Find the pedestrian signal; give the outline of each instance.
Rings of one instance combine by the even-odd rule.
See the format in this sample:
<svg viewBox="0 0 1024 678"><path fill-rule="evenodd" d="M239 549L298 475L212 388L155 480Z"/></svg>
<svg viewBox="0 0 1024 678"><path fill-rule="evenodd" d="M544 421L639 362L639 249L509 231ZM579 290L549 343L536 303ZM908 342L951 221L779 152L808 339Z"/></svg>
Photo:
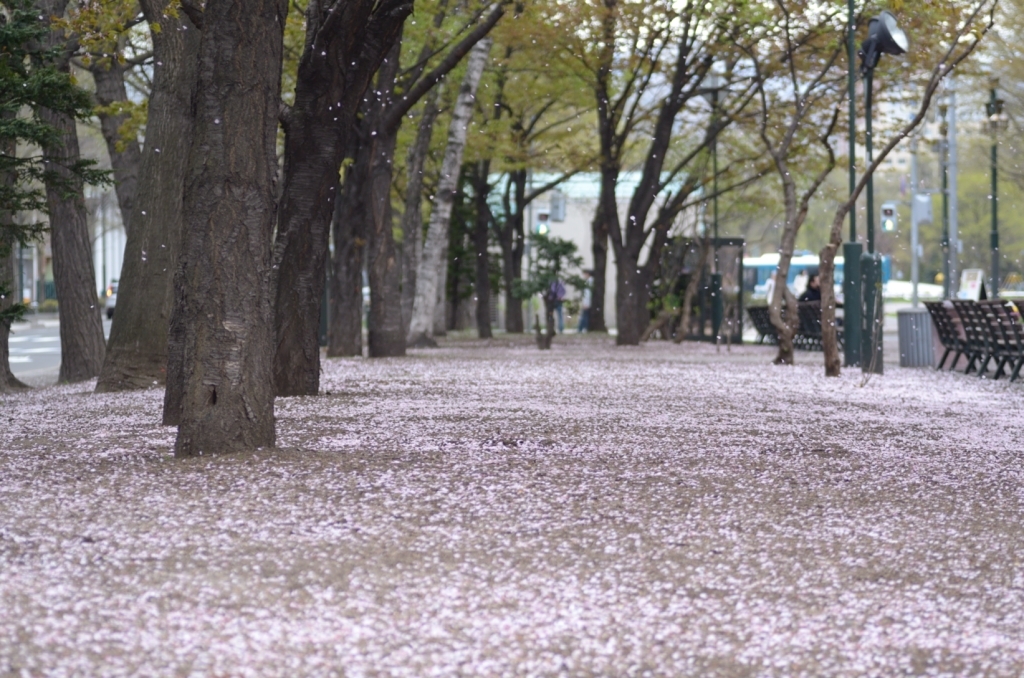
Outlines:
<svg viewBox="0 0 1024 678"><path fill-rule="evenodd" d="M897 208L896 203L884 203L881 207L881 219L880 217L881 227L883 232L894 232L897 228Z"/></svg>

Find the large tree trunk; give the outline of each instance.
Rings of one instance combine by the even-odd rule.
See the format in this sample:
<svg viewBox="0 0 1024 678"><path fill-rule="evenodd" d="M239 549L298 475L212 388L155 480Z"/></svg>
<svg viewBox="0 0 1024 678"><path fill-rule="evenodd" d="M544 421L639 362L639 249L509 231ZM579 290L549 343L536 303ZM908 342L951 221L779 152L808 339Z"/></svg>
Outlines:
<svg viewBox="0 0 1024 678"><path fill-rule="evenodd" d="M526 198L526 170L512 170L509 174L509 180L503 201L505 223L496 228L502 253L502 269L505 294L505 324L507 333L520 333L524 332L523 299L515 295L515 281L522 278L522 263L525 246L524 219L523 209Z"/></svg>
<svg viewBox="0 0 1024 678"><path fill-rule="evenodd" d="M137 196L126 222L127 238L118 294L118 303L112 324L107 354L96 388L99 393L148 388L168 381L170 343L180 345L181 337L170 337L170 320L174 303L174 278L182 245L182 194L193 128L191 109L195 86L200 33L183 13L177 18L163 16L168 3L162 0L143 0L141 4L145 15L151 23L160 22L163 30L152 33L154 56L153 85L149 101L145 144L142 151ZM168 383L169 395L180 403L181 393L176 391L183 382Z"/></svg>
<svg viewBox="0 0 1024 678"><path fill-rule="evenodd" d="M10 369L9 352L9 338L11 319L3 320L4 314L16 304L22 301L22 281L18 280L18 271L16 256L19 250L19 245L15 238L9 238L2 225L12 223L12 215L6 211L0 211L0 290L8 290L7 294L0 294L0 394L22 389L28 388L14 376ZM17 151L16 139L3 137L0 141L0 153L9 157L14 157ZM17 179L16 172L4 172L0 177L0 189L11 190L15 187ZM6 123L15 118L17 112L4 110L1 114Z"/></svg>
<svg viewBox="0 0 1024 678"><path fill-rule="evenodd" d="M356 164L347 170L341 198L336 207L333 226L334 251L332 257L331 291L329 297L328 357L341 357L362 356L362 321L363 311L362 278L365 244L365 219L362 214L366 203L361 199L366 189L361 179L367 176L365 170L355 167L361 163L368 163L368 158L361 150L356 153Z"/></svg>
<svg viewBox="0 0 1024 678"><path fill-rule="evenodd" d="M186 326L184 348L184 394L175 454L185 456L272 447L275 443L273 364L274 340L272 237L276 219L276 151L284 25L288 0L209 0L205 5L195 108L195 125L184 195L185 247L182 256Z"/></svg>
<svg viewBox="0 0 1024 678"><path fill-rule="evenodd" d="M476 316L477 331L480 338L492 338L491 326L489 251L489 235L491 216L488 199L491 188L488 179L491 160L480 160L477 165L474 181L475 221L474 235Z"/></svg>
<svg viewBox="0 0 1024 678"><path fill-rule="evenodd" d="M448 238L448 230L453 202L458 183L464 147L469 123L472 116L476 90L489 54L493 40L488 37L477 43L469 54L466 73L454 106L442 168L423 252L423 258L417 274L417 288L408 339L410 345L431 340L439 280L439 272Z"/></svg>
<svg viewBox="0 0 1024 678"><path fill-rule="evenodd" d="M607 221L604 217L600 201L591 228L592 238L593 273L592 278L592 298L588 330L590 332L607 332L607 324L604 312L604 303L606 291L607 260L608 254L609 234Z"/></svg>
<svg viewBox="0 0 1024 678"><path fill-rule="evenodd" d="M440 86L434 88L428 93L418 127L416 139L407 154L407 184L401 226L403 239L402 254L402 302L403 338L407 336L415 296L416 274L422 254L422 237L423 223L422 210L423 174L426 159L429 153L430 143L433 130L439 111L437 103L440 90Z"/></svg>
<svg viewBox="0 0 1024 678"><path fill-rule="evenodd" d="M646 307L647 301L646 287L643 283L643 276L637 272L637 264L617 261L617 330L616 345L639 345L641 337L649 319L649 314Z"/></svg>
<svg viewBox="0 0 1024 678"><path fill-rule="evenodd" d="M105 343L95 281L91 235L87 223L82 180L71 169L81 160L75 122L69 115L40 107L38 117L56 131L55 142L44 149L44 165L47 172L46 193L50 220L54 275L59 305L61 356L59 382L82 381L96 376L101 368L105 352ZM47 17L62 15L64 7L60 0L43 0L37 6ZM48 34L48 47L64 49L63 32L55 30ZM69 72L69 63L65 57L58 65L64 72Z"/></svg>
<svg viewBox="0 0 1024 678"><path fill-rule="evenodd" d="M299 64L294 105L285 119L285 156L283 189L275 257L279 270L276 303L276 331L275 384L278 395L316 395L319 391L320 365L319 328L331 221L337 194L337 177L364 92L384 53L395 43L402 22L411 7L396 0L378 5L367 0L330 5L312 1L307 8L306 47ZM398 308L397 281L392 303ZM400 327L393 334L403 339ZM374 338L371 332L370 347L373 352ZM400 326L400 311L395 312Z"/></svg>
<svg viewBox="0 0 1024 678"><path fill-rule="evenodd" d="M121 133L121 127L130 116L126 113L114 113L107 108L120 103L128 103L128 97L124 81L125 66L121 65L115 57L93 66L90 70L95 82L95 96L98 103L107 110L98 114L116 183L116 193L126 234L130 234L133 214L138 191L138 184L142 161L141 151L136 138L124 138Z"/></svg>
<svg viewBox="0 0 1024 678"><path fill-rule="evenodd" d="M9 359L9 336L11 325L10 319L3 320L4 312L8 310L21 300L20 281L17 280L17 270L15 254L18 250L16 243L0 243L0 253L13 244L13 251L0 258L0 288L7 288L12 292L4 296L0 295L0 394L28 388L25 384L16 378L11 371Z"/></svg>
<svg viewBox="0 0 1024 678"><path fill-rule="evenodd" d="M368 332L368 356L373 357L394 357L406 355L401 306L401 270L393 233L394 222L391 204L391 189L394 157L399 127L389 128L383 122L394 92L395 80L399 69L400 43L396 43L382 64L377 77L377 97L371 118L371 129L375 132L363 140L370 159L367 233L369 249L367 261L367 269L370 286L370 307L367 320Z"/></svg>

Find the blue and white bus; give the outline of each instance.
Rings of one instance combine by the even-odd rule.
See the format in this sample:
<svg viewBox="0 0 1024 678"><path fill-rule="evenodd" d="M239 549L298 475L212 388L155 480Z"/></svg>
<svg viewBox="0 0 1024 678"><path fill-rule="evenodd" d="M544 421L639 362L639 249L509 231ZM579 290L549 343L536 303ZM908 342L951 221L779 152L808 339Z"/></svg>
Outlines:
<svg viewBox="0 0 1024 678"><path fill-rule="evenodd" d="M778 253L772 253L754 257L744 257L743 261L744 281L744 291L753 294L754 298L763 298L765 293L765 284L772 272L777 269L780 257ZM820 268L820 260L817 254L805 250L795 252L791 260L787 283L792 287L795 279L803 270ZM837 294L841 293L844 271L844 259L841 255L835 258L835 282ZM883 284L890 281L892 262L890 255L882 255L882 272Z"/></svg>

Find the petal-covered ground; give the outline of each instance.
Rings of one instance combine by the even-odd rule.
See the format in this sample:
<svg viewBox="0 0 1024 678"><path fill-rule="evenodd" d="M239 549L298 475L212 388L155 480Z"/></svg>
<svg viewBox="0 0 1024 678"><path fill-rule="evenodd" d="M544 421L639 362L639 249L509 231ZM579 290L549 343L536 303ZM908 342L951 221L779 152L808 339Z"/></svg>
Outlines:
<svg viewBox="0 0 1024 678"><path fill-rule="evenodd" d="M768 348L653 344L626 350L595 340L560 343L549 353L523 347L447 347L402 359L327 361L321 397L280 399L277 403L279 450L181 461L170 455L175 431L159 426L162 392L95 395L88 384L43 389L0 399L0 675L396 675L770 675L1019 674L1024 671L1024 469L1021 441L1024 385L894 367L865 383L858 371L830 381L822 376L819 354L801 354L797 368L770 367Z"/></svg>

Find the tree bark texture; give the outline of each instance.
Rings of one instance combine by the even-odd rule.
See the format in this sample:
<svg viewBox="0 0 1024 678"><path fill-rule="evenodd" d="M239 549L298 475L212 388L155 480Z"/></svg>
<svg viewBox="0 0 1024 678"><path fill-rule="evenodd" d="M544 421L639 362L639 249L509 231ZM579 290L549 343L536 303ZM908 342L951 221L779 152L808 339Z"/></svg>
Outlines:
<svg viewBox="0 0 1024 678"><path fill-rule="evenodd" d="M148 109L145 144L141 152L137 194L126 220L127 237L118 293L118 304L112 323L107 353L96 389L99 393L147 388L168 382L171 317L174 306L174 280L183 241L182 196L193 130L192 103L195 90L200 33L184 13L177 18L163 15L168 3L162 0L142 0L143 13L150 22L159 22L163 30L152 33L154 55L153 80ZM180 403L180 380L168 385L172 396ZM174 344L180 347L180 322Z"/></svg>
<svg viewBox="0 0 1024 678"><path fill-rule="evenodd" d="M367 176L366 171L352 166L346 172L346 179L341 188L342 197L336 206L333 227L334 251L332 257L332 270L329 302L328 357L343 357L362 356L362 321L363 313L362 276L366 238L364 231L365 221L363 214L366 204L362 197L366 189L363 179ZM369 158L357 152L356 163L369 163Z"/></svg>
<svg viewBox="0 0 1024 678"><path fill-rule="evenodd" d="M526 170L520 169L510 171L503 202L503 207L505 216L504 223L496 226L498 239L502 254L502 270L506 304L505 313L506 333L524 333L523 299L515 295L515 281L522 278L522 261L525 247L524 216L526 197Z"/></svg>
<svg viewBox="0 0 1024 678"><path fill-rule="evenodd" d="M57 130L59 142L44 150L45 169L56 178L45 185L50 220L54 278L59 304L61 363L58 378L60 382L75 382L89 379L99 375L105 352L105 343L95 281L91 235L87 223L82 181L69 169L80 161L80 156L75 121L67 115L47 109L39 109L39 118Z"/></svg>
<svg viewBox="0 0 1024 678"><path fill-rule="evenodd" d="M438 101L440 86L434 88L427 94L417 131L416 138L407 155L407 183L401 227L403 237L402 256L402 301L403 339L407 336L415 296L416 274L422 254L423 220L422 211L423 175L425 162L429 153L431 137L439 112Z"/></svg>
<svg viewBox="0 0 1024 678"><path fill-rule="evenodd" d="M204 7L193 137L184 192L185 246L182 255L185 330L183 400L175 454L185 456L272 447L275 443L273 364L274 338L272 236L276 220L276 151L284 25L288 0L209 0Z"/></svg>
<svg viewBox="0 0 1024 678"><path fill-rule="evenodd" d="M372 125L373 133L362 141L370 157L370 181L368 219L366 226L369 248L367 260L367 269L370 286L370 306L367 320L369 357L397 357L406 355L401 307L401 268L393 233L394 222L391 201L391 186L393 175L393 164L399 127L382 124L393 97L395 84L399 69L400 44L396 43L382 64L378 73L376 98Z"/></svg>
<svg viewBox="0 0 1024 678"><path fill-rule="evenodd" d="M591 228L592 238L593 271L592 278L592 302L590 314L588 332L608 332L604 309L604 303L606 291L608 246L608 226L599 203Z"/></svg>
<svg viewBox="0 0 1024 678"><path fill-rule="evenodd" d="M454 198L457 187L465 142L469 123L472 117L476 90L489 54L493 40L489 37L481 40L473 48L468 58L466 72L453 109L445 155L423 251L423 258L417 274L417 288L408 339L410 345L429 338L432 334L433 318L437 301L439 270L444 250L448 240L448 230Z"/></svg>
<svg viewBox="0 0 1024 678"><path fill-rule="evenodd" d="M101 127L114 175L116 193L126 234L130 233L134 207L138 193L138 184L142 161L141 151L137 139L124 139L121 134L121 128L129 116L125 113L119 114L108 111L98 114ZM95 97L100 106L105 107L128 101L124 78L125 67L112 57L108 62L95 64L90 70L95 82Z"/></svg>
<svg viewBox="0 0 1024 678"><path fill-rule="evenodd" d="M278 395L316 395L319 390L320 366L319 326L331 221L337 196L337 178L365 90L385 54L392 50L411 5L403 0L390 0L378 6L370 1L317 0L308 5L306 46L299 64L294 105L284 118L286 135L283 188L275 256L279 269L276 303L276 331L275 384ZM393 303L398 308L397 281ZM400 311L396 311L397 323L401 322Z"/></svg>
<svg viewBox="0 0 1024 678"><path fill-rule="evenodd" d="M22 299L21 281L17 280L18 270L16 259L20 247L15 238L9 238L3 225L12 223L12 213L0 210L0 289L5 287L11 292L5 296L0 296L0 317ZM28 387L14 376L10 369L9 350L9 338L11 323L0 319L0 394L7 393ZM17 142L12 138L0 139L0 153L13 158L17 151ZM0 188L7 190L14 189L17 179L15 172L4 172L0 177ZM7 121L16 117L16 111L5 111L1 114Z"/></svg>
<svg viewBox="0 0 1024 678"><path fill-rule="evenodd" d="M10 321L0 320L0 394L29 388L14 376L10 368L9 355L9 337L11 326ZM0 259L0 284L5 283L12 292L5 297L0 296L0 315L19 301L21 293L17 279L16 255L18 248L15 243L13 252ZM0 252L5 248L0 243Z"/></svg>
<svg viewBox="0 0 1024 678"><path fill-rule="evenodd" d="M491 160L482 160L477 163L474 181L475 220L474 236L475 266L476 323L479 338L492 338L491 328L489 250L489 237L491 213L488 201L491 187L488 181Z"/></svg>

